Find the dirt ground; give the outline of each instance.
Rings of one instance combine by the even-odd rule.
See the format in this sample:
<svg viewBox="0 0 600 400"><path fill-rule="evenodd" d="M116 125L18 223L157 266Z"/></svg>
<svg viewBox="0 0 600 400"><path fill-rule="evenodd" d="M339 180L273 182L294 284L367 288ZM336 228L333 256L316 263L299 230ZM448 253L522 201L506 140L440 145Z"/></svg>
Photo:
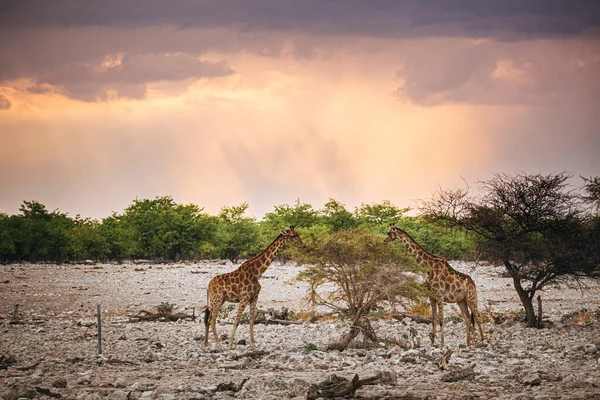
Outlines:
<svg viewBox="0 0 600 400"><path fill-rule="evenodd" d="M357 373L361 379L380 374L379 383L358 388L356 398L393 399L455 399L470 398L493 399L600 399L600 287L592 281L585 292L563 286L543 293L544 314L549 320L544 329L529 329L513 318L520 306L509 280L500 276L501 269L477 267L468 263L456 263L455 268L472 275L478 287L480 308L490 307L498 315L508 316L503 321L484 323L486 342L477 348L466 348L464 327L455 306L447 305L446 344L453 352L446 371L441 371L437 364L445 351L429 344L431 325L408 318L373 321L378 337L399 338L405 346L381 345L374 348L361 348L360 341L345 351L325 351L326 345L348 331L347 322L337 320L287 325L258 324L255 328L258 356L247 356L248 324L239 326L234 349L220 352L202 346L204 327L202 320L131 322L128 316L143 310L154 312L161 302L176 304L175 312L198 315L206 303L206 288L211 276L236 268L228 262L205 262L193 264L0 265L0 396L5 399L30 398L95 399L273 399L304 398L310 385L324 380L334 374L350 380ZM308 287L294 278L303 267L275 264L263 275L259 309L285 307L298 313L309 308L303 300ZM98 355L96 305L101 304L103 355ZM218 326L220 335L228 335L232 329L226 318ZM467 378L451 382L444 381L465 371ZM18 303L18 317L12 315ZM579 312L573 319L564 316Z"/></svg>

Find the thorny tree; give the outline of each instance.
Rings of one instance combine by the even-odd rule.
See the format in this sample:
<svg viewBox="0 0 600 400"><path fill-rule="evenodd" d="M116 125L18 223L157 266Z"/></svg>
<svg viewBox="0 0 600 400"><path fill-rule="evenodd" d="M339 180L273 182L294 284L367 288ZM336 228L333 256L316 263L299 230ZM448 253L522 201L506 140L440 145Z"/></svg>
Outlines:
<svg viewBox="0 0 600 400"><path fill-rule="evenodd" d="M429 200L423 202L421 209L426 217L435 221L443 221L452 226L459 226L476 233L479 240L479 249L484 257L491 261L500 262L512 278L514 287L524 307L528 326L536 326L537 320L533 305L533 299L536 293L553 284L570 279L580 283L582 277L600 277L598 257L592 250L598 240L593 237L598 224L591 224L580 206L579 197L574 190L569 190L567 182L571 175L564 173L547 175L521 173L516 175L499 174L490 180L479 182L478 196L471 193L470 188L454 190L440 190Z"/></svg>
<svg viewBox="0 0 600 400"><path fill-rule="evenodd" d="M418 267L413 260L395 246L386 246L382 239L370 231L356 228L352 229L342 229L333 234L321 236L308 246L306 251L295 259L311 265L301 274L300 278L311 283L313 301L351 318L355 324L378 306L385 302L397 303L408 298L415 298L421 293L422 287L415 280L416 275L407 273L408 271L417 272ZM320 293L316 289L326 283L332 283L337 289L326 294Z"/></svg>

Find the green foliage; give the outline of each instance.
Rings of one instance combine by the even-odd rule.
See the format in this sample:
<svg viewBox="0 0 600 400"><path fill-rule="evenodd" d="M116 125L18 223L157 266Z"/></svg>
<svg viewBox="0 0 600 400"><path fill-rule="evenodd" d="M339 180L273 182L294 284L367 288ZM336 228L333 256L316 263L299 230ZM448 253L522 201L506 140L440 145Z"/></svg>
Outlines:
<svg viewBox="0 0 600 400"><path fill-rule="evenodd" d="M222 258L226 258L235 263L240 256L246 258L258 253L261 249L260 234L260 229L254 218L244 216L248 207L248 203L243 203L239 206L227 207L222 208L219 216L219 220L217 236L217 255Z"/></svg>
<svg viewBox="0 0 600 400"><path fill-rule="evenodd" d="M171 260L209 258L226 258L236 262L241 258L252 257L266 247L285 228L294 224L306 245L318 242L324 235L360 226L375 233L382 234L387 228L387 221L399 221L430 251L451 258L470 258L472 248L469 236L456 230L448 230L417 217L401 216L407 209L401 209L386 201L376 204L362 205L351 212L341 202L330 198L321 209L316 210L310 205L297 200L293 205L279 204L260 221L246 215L249 205L245 203L224 208L215 216L205 214L197 205L179 205L169 196L152 199L136 199L123 211L98 220L77 216L73 218L59 211L49 212L44 205L36 201L25 201L18 215L0 214L0 263L24 260L32 261L97 260L122 260L132 258L166 259ZM301 246L287 246L278 256L279 260L296 259L301 251Z"/></svg>
<svg viewBox="0 0 600 400"><path fill-rule="evenodd" d="M449 260L466 259L473 259L476 251L477 243L476 235L460 227L454 227L450 228L439 222L428 222L422 217L413 217L403 216L399 225L425 249L431 253L437 255L442 256Z"/></svg>
<svg viewBox="0 0 600 400"><path fill-rule="evenodd" d="M370 229L377 228L377 232L384 233L390 223L398 223L402 215L410 209L408 208L401 209L394 205L389 200L385 200L380 203L368 204L363 203L362 205L355 210L355 217L360 225L369 227Z"/></svg>
<svg viewBox="0 0 600 400"><path fill-rule="evenodd" d="M20 208L21 214L10 216L3 215L0 219L0 237L3 241L0 245L0 260L7 261L21 260L36 261L50 261L61 262L66 259L70 250L70 242L68 234L72 221L68 216L57 211L48 212L44 205L36 201L24 201Z"/></svg>
<svg viewBox="0 0 600 400"><path fill-rule="evenodd" d="M306 243L305 250L297 259L310 265L299 275L299 279L307 281L311 286L309 297L319 305L323 305L356 319L368 313L383 301L397 302L406 297L415 295L414 288L414 278L405 273L409 271L418 272L418 268L413 260L395 246L388 246L383 242L383 238L366 229L343 229L331 234L316 237L310 244ZM335 286L336 290L326 295L319 294L317 288L328 282Z"/></svg>
<svg viewBox="0 0 600 400"><path fill-rule="evenodd" d="M106 237L102 234L100 221L87 218L82 220L78 215L73 222L71 227L68 232L71 244L70 254L73 260L84 260L89 258L97 260L106 256L109 252L109 245Z"/></svg>
<svg viewBox="0 0 600 400"><path fill-rule="evenodd" d="M156 308L159 314L163 316L167 316L170 315L176 305L168 302L161 302Z"/></svg>
<svg viewBox="0 0 600 400"><path fill-rule="evenodd" d="M305 350L306 352L310 352L318 350L318 348L315 344L311 343L309 343L305 345Z"/></svg>
<svg viewBox="0 0 600 400"><path fill-rule="evenodd" d="M318 213L313 209L312 205L305 203L301 203L298 198L293 206L286 204L278 205L274 207L274 211L266 213L263 219L263 226L264 232L269 234L269 237L279 233L279 231L285 227L294 226L298 228L310 227L318 223Z"/></svg>
<svg viewBox="0 0 600 400"><path fill-rule="evenodd" d="M336 232L341 229L349 229L357 227L359 223L353 214L345 208L345 205L338 201L330 198L324 205L323 209L319 210L318 213L322 224L325 225L330 233Z"/></svg>
<svg viewBox="0 0 600 400"><path fill-rule="evenodd" d="M131 256L170 259L178 260L192 257L197 249L213 238L217 229L218 219L202 213L202 209L193 204L185 205L177 205L169 195L151 200L146 199L140 200L136 199L133 204L126 208L123 215L117 217L118 225L118 237L124 240L124 253Z"/></svg>
<svg viewBox="0 0 600 400"><path fill-rule="evenodd" d="M298 198L293 206L286 204L278 205L274 207L274 211L266 213L260 224L261 234L260 247L264 248L271 243L274 237L278 236L281 230L293 225L303 239L305 234L314 230L323 230L319 225L319 220L318 213L310 204L302 203ZM294 252L294 246L287 246L276 256L280 260L286 260L293 256L289 255Z"/></svg>

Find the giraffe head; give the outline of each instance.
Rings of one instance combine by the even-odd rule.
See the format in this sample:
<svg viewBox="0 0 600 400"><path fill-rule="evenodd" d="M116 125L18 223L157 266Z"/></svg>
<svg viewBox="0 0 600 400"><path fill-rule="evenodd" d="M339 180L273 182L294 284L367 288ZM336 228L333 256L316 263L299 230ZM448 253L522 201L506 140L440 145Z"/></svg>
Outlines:
<svg viewBox="0 0 600 400"><path fill-rule="evenodd" d="M401 229L397 227L393 224L390 224L388 232L386 237L384 240L384 242L389 242L397 238L401 231Z"/></svg>
<svg viewBox="0 0 600 400"><path fill-rule="evenodd" d="M281 234L287 242L287 240L291 240L294 242L298 244L302 244L302 240L298 234L294 229L293 225L288 228L284 230L281 231Z"/></svg>

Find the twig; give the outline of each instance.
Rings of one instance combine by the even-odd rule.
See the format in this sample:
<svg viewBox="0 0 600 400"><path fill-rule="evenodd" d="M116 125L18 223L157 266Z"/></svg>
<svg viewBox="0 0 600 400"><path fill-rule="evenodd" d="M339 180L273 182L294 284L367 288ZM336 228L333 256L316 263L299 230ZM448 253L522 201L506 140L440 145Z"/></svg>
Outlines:
<svg viewBox="0 0 600 400"><path fill-rule="evenodd" d="M280 325L299 325L303 324L303 321L287 320L273 319L269 319L264 321L264 324L271 325L269 324ZM254 323L258 323L260 322L256 322Z"/></svg>
<svg viewBox="0 0 600 400"><path fill-rule="evenodd" d="M18 367L11 367L13 368L20 371L25 371L30 370L36 367L41 363L39 362L36 363L28 366Z"/></svg>
<svg viewBox="0 0 600 400"><path fill-rule="evenodd" d="M444 370L447 368L447 364L453 352L453 350L452 349L448 349L444 355L443 355L438 363L438 366L440 370Z"/></svg>
<svg viewBox="0 0 600 400"><path fill-rule="evenodd" d="M232 382L218 384L216 390L215 388L213 392L231 391L235 393L240 391L244 385L249 379L250 378L246 378L238 385Z"/></svg>
<svg viewBox="0 0 600 400"><path fill-rule="evenodd" d="M47 396L60 399L62 396L61 394L56 392L52 392L50 389L41 387L35 387L36 391Z"/></svg>
<svg viewBox="0 0 600 400"><path fill-rule="evenodd" d="M266 355L270 353L266 351L250 351L252 352L248 352L241 354L232 356L232 359L237 360L247 357L256 357Z"/></svg>
<svg viewBox="0 0 600 400"><path fill-rule="evenodd" d="M176 321L180 319L190 319L195 320L195 310L192 315L188 315L183 313L168 314L154 313L144 310L140 310L137 314L133 315L128 315L129 322L150 321L161 320L159 319L163 318L167 321Z"/></svg>

